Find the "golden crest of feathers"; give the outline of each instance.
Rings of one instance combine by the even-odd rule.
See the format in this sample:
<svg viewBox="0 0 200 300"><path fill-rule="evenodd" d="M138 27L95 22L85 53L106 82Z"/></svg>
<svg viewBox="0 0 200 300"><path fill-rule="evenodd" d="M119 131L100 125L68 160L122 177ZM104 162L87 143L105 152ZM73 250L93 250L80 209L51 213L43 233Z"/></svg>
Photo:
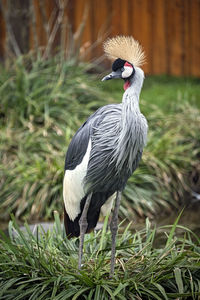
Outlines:
<svg viewBox="0 0 200 300"><path fill-rule="evenodd" d="M118 58L120 58L128 62L129 62L135 66L138 67L144 64L145 62L145 55L141 45L133 37L129 36L117 36L107 40L104 44L104 49L105 53L109 59L114 60Z"/></svg>

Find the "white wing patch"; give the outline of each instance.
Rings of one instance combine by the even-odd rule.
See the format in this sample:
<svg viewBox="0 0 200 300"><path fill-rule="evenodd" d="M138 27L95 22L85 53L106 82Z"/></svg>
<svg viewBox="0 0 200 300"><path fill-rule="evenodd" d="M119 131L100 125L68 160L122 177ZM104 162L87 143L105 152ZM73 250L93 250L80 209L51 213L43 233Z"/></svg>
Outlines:
<svg viewBox="0 0 200 300"><path fill-rule="evenodd" d="M101 212L103 216L105 216L110 213L113 205L113 202L116 197L116 192L109 197L101 208Z"/></svg>
<svg viewBox="0 0 200 300"><path fill-rule="evenodd" d="M69 217L73 222L80 212L80 205L81 199L85 196L83 179L86 176L88 164L90 156L91 148L91 140L89 140L87 150L84 157L83 158L82 162L78 165L77 165L75 169L71 170L66 170L65 173L63 184L63 195L65 207L67 213Z"/></svg>

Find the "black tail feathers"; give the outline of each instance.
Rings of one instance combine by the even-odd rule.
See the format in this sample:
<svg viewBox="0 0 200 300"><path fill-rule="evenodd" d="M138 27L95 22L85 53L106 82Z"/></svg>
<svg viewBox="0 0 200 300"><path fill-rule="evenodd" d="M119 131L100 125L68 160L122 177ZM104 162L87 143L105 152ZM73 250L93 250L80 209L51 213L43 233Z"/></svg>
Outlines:
<svg viewBox="0 0 200 300"><path fill-rule="evenodd" d="M107 199L109 195L102 193L96 193L92 195L92 197L91 202L88 210L87 217L88 227L86 233L88 233L96 227L99 218L101 206L104 204ZM79 222L85 203L86 199L86 195L81 201L81 211L78 216L73 220L75 221L70 220L70 219L64 207L64 223L66 234L69 238L72 237L78 237L80 234L80 229Z"/></svg>
<svg viewBox="0 0 200 300"><path fill-rule="evenodd" d="M70 220L70 219L65 209L64 210L64 223L66 234L69 238L74 237L78 237L80 234L80 229L79 222L81 215L82 212L76 217L74 221ZM96 214L89 218L87 218L88 223L88 227L86 233L88 233L95 228L99 218L100 210L96 213Z"/></svg>

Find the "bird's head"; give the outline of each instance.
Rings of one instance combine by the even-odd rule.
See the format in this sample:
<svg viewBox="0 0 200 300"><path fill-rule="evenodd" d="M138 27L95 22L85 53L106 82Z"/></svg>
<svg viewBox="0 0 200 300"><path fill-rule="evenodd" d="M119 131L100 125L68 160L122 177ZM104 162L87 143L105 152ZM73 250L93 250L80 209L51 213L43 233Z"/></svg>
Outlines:
<svg viewBox="0 0 200 300"><path fill-rule="evenodd" d="M102 81L118 78L124 79L125 83L124 84L124 88L125 90L129 87L130 83L130 81L133 77L135 73L135 69L133 65L130 63L126 61L119 58L115 60L112 65L112 72L103 78Z"/></svg>
<svg viewBox="0 0 200 300"><path fill-rule="evenodd" d="M142 70L138 67L145 62L145 56L141 46L138 42L131 37L122 36L118 36L107 40L104 44L104 50L106 54L111 60L115 59L112 65L112 72L103 78L102 81L118 78L124 79L125 83L124 84L124 89L126 90L130 85L133 81L134 77L140 77L143 83L144 74Z"/></svg>

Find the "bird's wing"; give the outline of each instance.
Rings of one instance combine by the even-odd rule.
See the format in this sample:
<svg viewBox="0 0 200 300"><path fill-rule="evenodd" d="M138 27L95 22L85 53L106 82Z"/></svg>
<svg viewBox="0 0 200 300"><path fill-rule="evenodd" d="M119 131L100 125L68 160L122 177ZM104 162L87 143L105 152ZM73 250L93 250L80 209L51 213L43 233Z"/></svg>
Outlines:
<svg viewBox="0 0 200 300"><path fill-rule="evenodd" d="M86 122L80 127L73 137L67 151L66 155L65 166L65 170L71 170L75 169L77 165L78 165L82 162L83 158L86 153L88 146L88 144L94 129L98 127L104 117L104 115L114 108L115 108L116 111L116 106L122 107L120 106L122 105L116 105L110 104L100 108L88 118Z"/></svg>
<svg viewBox="0 0 200 300"><path fill-rule="evenodd" d="M65 174L63 184L63 195L65 206L66 211L70 219L74 220L80 212L80 204L81 200L85 195L85 193L83 184L83 180L85 176L87 171L87 167L90 155L91 148L90 131L90 127L88 123L89 122L85 122L79 129L74 136L70 144L66 155L65 166Z"/></svg>
<svg viewBox="0 0 200 300"><path fill-rule="evenodd" d="M78 130L72 139L67 151L65 163L65 174L63 184L63 195L65 206L66 211L70 219L74 220L80 212L80 203L82 199L86 196L86 192L84 188L84 181L87 171L92 145L91 135L94 127L97 127L101 119L102 114L105 110L109 109L112 105L108 105L107 108L103 107L98 110L92 115L88 119Z"/></svg>

